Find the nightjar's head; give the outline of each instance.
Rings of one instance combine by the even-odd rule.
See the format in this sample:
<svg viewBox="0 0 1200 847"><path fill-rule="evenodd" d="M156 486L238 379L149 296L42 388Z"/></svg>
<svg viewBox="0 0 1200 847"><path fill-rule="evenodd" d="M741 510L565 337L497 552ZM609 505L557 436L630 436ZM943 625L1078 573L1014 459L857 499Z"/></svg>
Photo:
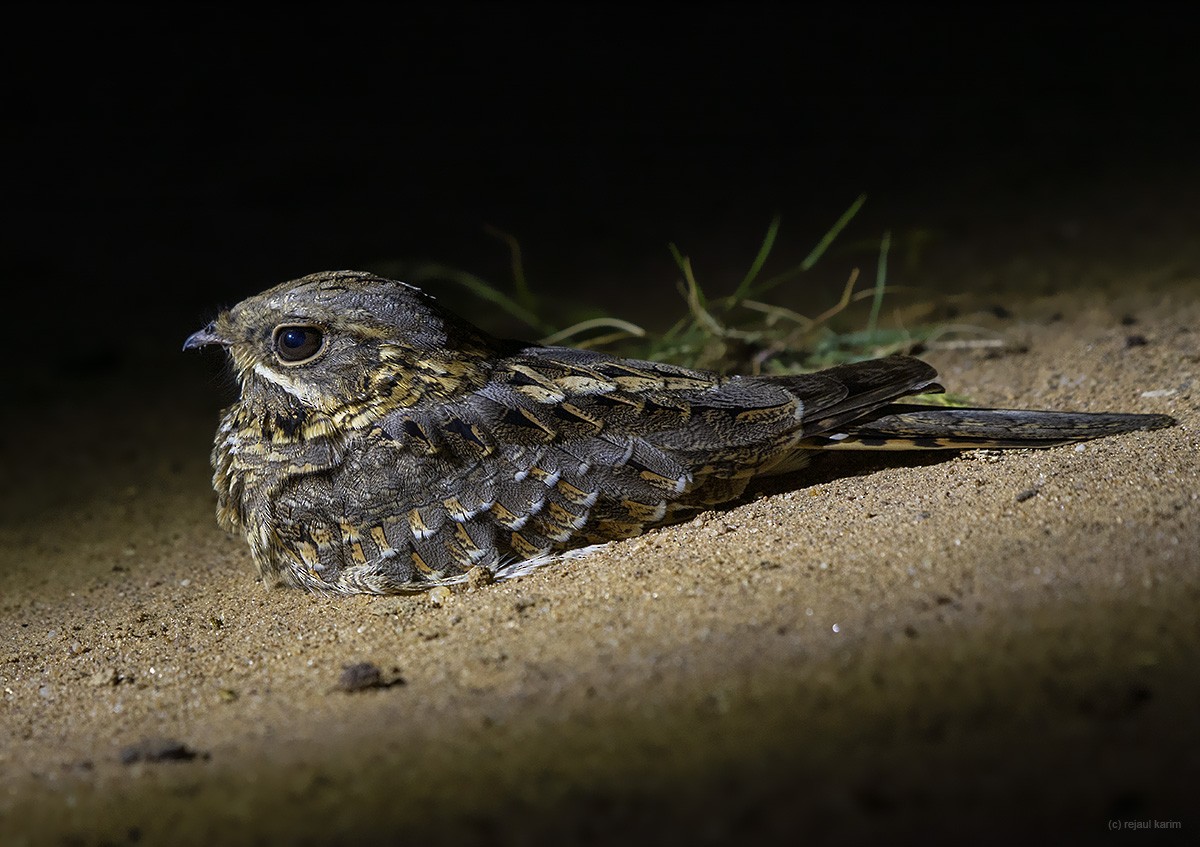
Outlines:
<svg viewBox="0 0 1200 847"><path fill-rule="evenodd" d="M226 347L238 376L244 402L289 406L296 411L316 411L348 425L377 418L393 409L443 400L478 387L486 380L491 341L481 331L439 307L432 297L412 286L359 271L322 272L277 286L241 302L186 340L184 350L215 344Z"/></svg>

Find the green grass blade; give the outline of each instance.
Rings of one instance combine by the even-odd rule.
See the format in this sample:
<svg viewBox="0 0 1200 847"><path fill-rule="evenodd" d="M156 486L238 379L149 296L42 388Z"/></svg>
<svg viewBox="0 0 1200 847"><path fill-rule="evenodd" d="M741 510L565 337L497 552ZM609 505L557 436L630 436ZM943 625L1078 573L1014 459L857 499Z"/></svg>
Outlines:
<svg viewBox="0 0 1200 847"><path fill-rule="evenodd" d="M757 277L773 247L781 222L781 217L777 214L769 225L762 243L752 265L732 296L731 303L737 303L750 295L752 284Z"/></svg>
<svg viewBox="0 0 1200 847"><path fill-rule="evenodd" d="M486 233L502 241L507 245L510 255L510 266L517 300L523 308L532 312L537 308L537 299L530 287L524 271L522 254L520 244L516 237L489 224L485 224L484 228Z"/></svg>
<svg viewBox="0 0 1200 847"><path fill-rule="evenodd" d="M867 328L868 333L875 332L884 294L887 272L887 262L891 239L891 233L888 229L884 233L881 241L875 288Z"/></svg>
<svg viewBox="0 0 1200 847"><path fill-rule="evenodd" d="M865 194L861 194L825 234L800 265L769 278L747 292L746 297L758 298L768 291L811 269L858 212L867 199Z"/></svg>
<svg viewBox="0 0 1200 847"><path fill-rule="evenodd" d="M647 334L644 328L630 322L613 317L601 317L585 320L577 323L542 339L540 343L547 345L557 345L577 335L599 328L609 328L619 330L621 337L627 337L644 338Z"/></svg>
<svg viewBox="0 0 1200 847"><path fill-rule="evenodd" d="M805 271L811 269L841 232L849 223L861 208L866 200L866 194L861 194L818 243L800 265L801 269Z"/></svg>
<svg viewBox="0 0 1200 847"><path fill-rule="evenodd" d="M694 298L701 309L707 309L707 299L695 280L689 257L683 255L674 243L669 243L668 246L671 253L684 278L686 288L685 297L689 299Z"/></svg>

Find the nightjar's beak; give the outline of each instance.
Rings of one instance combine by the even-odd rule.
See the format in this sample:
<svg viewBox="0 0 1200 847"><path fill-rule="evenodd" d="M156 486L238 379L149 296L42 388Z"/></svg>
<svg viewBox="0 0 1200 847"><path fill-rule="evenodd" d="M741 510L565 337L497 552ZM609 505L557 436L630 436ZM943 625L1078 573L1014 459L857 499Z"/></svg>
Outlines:
<svg viewBox="0 0 1200 847"><path fill-rule="evenodd" d="M215 322L189 336L185 341L183 346L183 350L197 349L206 346L216 344L228 346L228 340L217 334L215 330Z"/></svg>

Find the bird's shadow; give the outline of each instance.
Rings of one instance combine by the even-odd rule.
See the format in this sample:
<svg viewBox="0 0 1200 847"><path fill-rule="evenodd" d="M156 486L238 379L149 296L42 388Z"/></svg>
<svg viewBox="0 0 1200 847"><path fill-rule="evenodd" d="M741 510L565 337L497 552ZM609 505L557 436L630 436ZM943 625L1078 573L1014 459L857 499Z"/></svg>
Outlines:
<svg viewBox="0 0 1200 847"><path fill-rule="evenodd" d="M756 478L747 488L743 497L731 505L741 505L761 497L787 493L842 479L867 476L891 468L910 468L931 466L958 457L962 450L930 450L926 451L852 451L817 453L808 466L783 475Z"/></svg>

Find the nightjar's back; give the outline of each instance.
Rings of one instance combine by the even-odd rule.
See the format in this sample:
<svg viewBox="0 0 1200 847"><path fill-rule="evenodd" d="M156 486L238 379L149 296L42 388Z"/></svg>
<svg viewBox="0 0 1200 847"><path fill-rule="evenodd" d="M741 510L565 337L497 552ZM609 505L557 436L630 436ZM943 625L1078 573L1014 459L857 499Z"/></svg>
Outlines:
<svg viewBox="0 0 1200 847"><path fill-rule="evenodd" d="M416 288L363 273L329 271L284 284L240 303L187 341L185 348L218 343L228 348L242 386L241 400L225 412L213 454L220 523L245 533L262 576L320 591L394 593L460 580L475 566L503 576L524 572L528 562L568 548L625 537L741 495L752 476L801 468L812 449L835 447L1038 445L1168 424L1163 416L1057 414L888 406L903 395L938 389L935 370L919 360L897 356L795 377L732 377L568 348L514 345L497 341L447 312Z"/></svg>

